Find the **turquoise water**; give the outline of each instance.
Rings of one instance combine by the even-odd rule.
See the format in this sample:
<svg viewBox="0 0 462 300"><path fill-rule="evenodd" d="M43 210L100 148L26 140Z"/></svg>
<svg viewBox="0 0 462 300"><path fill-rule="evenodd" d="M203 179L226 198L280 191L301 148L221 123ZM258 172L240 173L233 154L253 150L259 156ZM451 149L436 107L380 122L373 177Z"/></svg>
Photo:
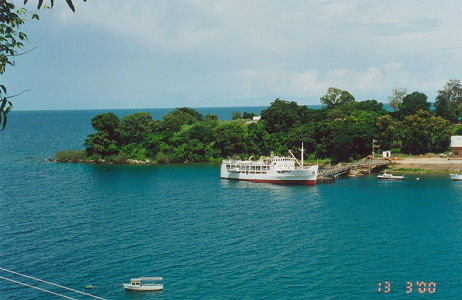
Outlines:
<svg viewBox="0 0 462 300"><path fill-rule="evenodd" d="M462 183L452 182L445 176L421 176L421 182L410 176L403 182L378 182L374 176L340 179L334 184L319 185L315 187L274 185L219 180L219 167L206 165L184 166L111 166L49 163L42 161L61 149L79 148L89 129L88 121L95 113L81 112L12 112L7 130L0 134L0 267L9 269L81 290L90 283L94 286L92 293L110 299L367 299L375 298L408 299L427 297L438 299L460 299L462 291ZM136 276L164 276L164 292L148 293L132 293L123 291L121 284ZM52 299L57 297L2 281L0 299ZM71 296L68 292L1 271L0 276L22 281ZM436 282L436 293L419 293L416 282ZM391 293L378 292L378 283L391 282ZM407 281L414 282L412 293L406 294Z"/></svg>

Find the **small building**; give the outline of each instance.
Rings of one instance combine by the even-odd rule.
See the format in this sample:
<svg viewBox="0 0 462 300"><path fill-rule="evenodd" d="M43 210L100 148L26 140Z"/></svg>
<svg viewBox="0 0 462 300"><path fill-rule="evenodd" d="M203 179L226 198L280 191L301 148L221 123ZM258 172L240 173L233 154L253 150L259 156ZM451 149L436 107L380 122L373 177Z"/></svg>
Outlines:
<svg viewBox="0 0 462 300"><path fill-rule="evenodd" d="M391 158L391 151L383 151L383 158Z"/></svg>
<svg viewBox="0 0 462 300"><path fill-rule="evenodd" d="M253 116L253 121L256 122L260 121L261 117L262 116Z"/></svg>
<svg viewBox="0 0 462 300"><path fill-rule="evenodd" d="M451 139L450 148L451 146L451 158L454 159L462 159L462 136L452 136Z"/></svg>

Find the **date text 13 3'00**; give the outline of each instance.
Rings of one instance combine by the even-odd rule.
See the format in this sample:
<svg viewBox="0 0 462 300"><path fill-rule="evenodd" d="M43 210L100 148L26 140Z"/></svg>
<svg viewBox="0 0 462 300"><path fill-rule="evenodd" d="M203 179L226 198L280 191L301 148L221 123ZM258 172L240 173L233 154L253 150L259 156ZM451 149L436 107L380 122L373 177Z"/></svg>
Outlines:
<svg viewBox="0 0 462 300"><path fill-rule="evenodd" d="M427 293L432 294L436 292L436 283L434 282L428 282L420 281L412 282L408 281L406 284L406 292L407 294L414 293L418 293L422 294ZM384 293L386 294L391 292L392 288L392 286L390 282L386 281L384 282L379 282L378 285L377 292L380 293Z"/></svg>

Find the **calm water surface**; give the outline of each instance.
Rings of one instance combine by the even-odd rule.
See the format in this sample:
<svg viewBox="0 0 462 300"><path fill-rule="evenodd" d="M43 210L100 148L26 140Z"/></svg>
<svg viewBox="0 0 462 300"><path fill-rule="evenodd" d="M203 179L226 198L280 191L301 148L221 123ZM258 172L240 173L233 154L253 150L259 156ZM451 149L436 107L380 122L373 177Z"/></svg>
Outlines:
<svg viewBox="0 0 462 300"><path fill-rule="evenodd" d="M81 290L90 283L94 286L92 293L110 299L374 299L412 299L417 298L460 299L462 294L462 183L452 182L445 176L420 176L422 181L415 181L415 176L409 176L405 182L378 182L374 176L340 179L337 183L307 187L223 181L219 179L219 167L206 165L180 166L106 166L48 163L43 161L58 150L70 148L78 149L91 129L88 122L97 112L81 111L77 112L12 112L7 130L0 135L0 266ZM164 276L165 291L156 293L130 293L123 290L121 284L136 276ZM38 291L1 281L0 299L60 299ZM1 271L0 276L22 281L75 297L70 293ZM419 294L415 281L436 283L436 293ZM378 283L391 282L390 294L378 293ZM412 294L406 294L407 281L414 282Z"/></svg>

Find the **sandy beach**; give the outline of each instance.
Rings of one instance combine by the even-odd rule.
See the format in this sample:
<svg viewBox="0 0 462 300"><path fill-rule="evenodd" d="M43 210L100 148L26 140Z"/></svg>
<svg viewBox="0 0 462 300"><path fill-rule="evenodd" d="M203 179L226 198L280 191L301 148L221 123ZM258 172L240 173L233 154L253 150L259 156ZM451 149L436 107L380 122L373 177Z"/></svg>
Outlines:
<svg viewBox="0 0 462 300"><path fill-rule="evenodd" d="M393 162L394 168L416 169L437 170L462 170L462 160L451 160L447 158L433 157L410 157L408 158L399 158Z"/></svg>

